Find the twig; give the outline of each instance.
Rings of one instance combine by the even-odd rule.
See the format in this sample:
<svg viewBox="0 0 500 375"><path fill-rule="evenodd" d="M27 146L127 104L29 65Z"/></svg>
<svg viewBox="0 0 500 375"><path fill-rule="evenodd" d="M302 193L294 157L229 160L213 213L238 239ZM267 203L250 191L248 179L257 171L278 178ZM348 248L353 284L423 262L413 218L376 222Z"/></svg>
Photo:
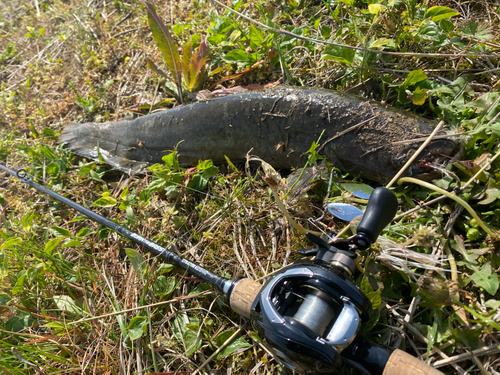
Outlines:
<svg viewBox="0 0 500 375"><path fill-rule="evenodd" d="M424 203L405 212L401 214L394 217L393 221L398 221L405 216L417 211L421 209L422 208L429 206L442 200L446 198L448 198L444 195L441 196L436 198L428 202Z"/></svg>
<svg viewBox="0 0 500 375"><path fill-rule="evenodd" d="M414 154L394 177L387 185L386 187L388 188L392 186L399 178L404 172L414 161L431 141L433 138L442 127L444 125L444 121L441 121L436 127L433 132L429 135L427 139L419 148Z"/></svg>
<svg viewBox="0 0 500 375"><path fill-rule="evenodd" d="M318 148L317 153L320 153L324 148L327 144L340 137L352 131L359 129L360 127L368 122L373 120L379 116L377 115L374 116L363 121L353 126L352 126L345 130L328 139Z"/></svg>
<svg viewBox="0 0 500 375"><path fill-rule="evenodd" d="M471 57L497 57L496 53L487 54L489 53L467 54L463 53L459 54L431 53L418 53L398 52L394 52L357 47L336 43L305 37L283 30L275 29L259 22L241 13L236 11L216 0L210 0L213 2L235 14L255 24L264 29L294 38L318 44L328 45L360 51L393 56L403 56L426 57L432 58L433 57L458 57L462 56Z"/></svg>
<svg viewBox="0 0 500 375"><path fill-rule="evenodd" d="M489 346L480 348L472 351L473 352L464 353L451 357L434 362L433 365L436 369L437 368L449 365L469 359L474 356L479 356L490 355L495 354L500 352L500 347L497 343Z"/></svg>
<svg viewBox="0 0 500 375"><path fill-rule="evenodd" d="M399 141L394 142L390 143L393 145L406 144L421 142L424 141L429 138L427 137L420 137L422 138L417 138L409 140ZM454 133L452 134L451 134L436 136L433 138L434 140L441 139L446 139L454 137L459 137L464 135L461 133Z"/></svg>
<svg viewBox="0 0 500 375"><path fill-rule="evenodd" d="M194 371L192 375L195 375L201 372L206 365L214 358L228 345L239 335L245 326L244 324L244 326L240 328L223 343L215 352L211 355Z"/></svg>
<svg viewBox="0 0 500 375"><path fill-rule="evenodd" d="M234 224L233 229L233 250L241 267L242 267L246 275L246 277L252 279L252 278L248 270L248 268L246 264L243 260L239 252L238 248L237 239L236 224Z"/></svg>
<svg viewBox="0 0 500 375"><path fill-rule="evenodd" d="M473 182L487 167L491 165L496 158L500 155L500 151L496 153L494 157L487 162L485 164L480 170L463 185L461 190L462 190Z"/></svg>

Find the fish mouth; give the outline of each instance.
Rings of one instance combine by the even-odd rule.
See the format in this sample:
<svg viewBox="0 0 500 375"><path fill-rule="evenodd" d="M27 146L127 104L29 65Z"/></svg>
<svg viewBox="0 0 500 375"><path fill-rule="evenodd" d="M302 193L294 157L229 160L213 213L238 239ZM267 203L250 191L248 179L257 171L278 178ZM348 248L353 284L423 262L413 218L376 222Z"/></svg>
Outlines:
<svg viewBox="0 0 500 375"><path fill-rule="evenodd" d="M426 181L430 181L441 178L450 173L445 167L450 163L459 160L463 157L463 152L462 142L459 138L455 140L441 140L431 143L421 156L408 170L410 176Z"/></svg>
<svg viewBox="0 0 500 375"><path fill-rule="evenodd" d="M410 166L409 171L410 176L424 181L431 181L437 179L442 178L444 174L442 170L444 169L436 165L433 163L428 162L424 163L421 163Z"/></svg>

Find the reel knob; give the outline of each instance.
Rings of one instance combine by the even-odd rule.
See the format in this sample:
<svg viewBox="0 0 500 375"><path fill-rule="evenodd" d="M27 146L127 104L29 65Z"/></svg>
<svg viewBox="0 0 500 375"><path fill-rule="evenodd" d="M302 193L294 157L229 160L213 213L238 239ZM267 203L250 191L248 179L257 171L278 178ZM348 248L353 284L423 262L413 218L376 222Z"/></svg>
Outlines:
<svg viewBox="0 0 500 375"><path fill-rule="evenodd" d="M371 195L368 204L361 221L357 228L357 233L352 240L359 250L363 250L368 248L375 242L382 231L392 220L397 212L398 202L394 193L390 190L384 187L379 187L374 190Z"/></svg>

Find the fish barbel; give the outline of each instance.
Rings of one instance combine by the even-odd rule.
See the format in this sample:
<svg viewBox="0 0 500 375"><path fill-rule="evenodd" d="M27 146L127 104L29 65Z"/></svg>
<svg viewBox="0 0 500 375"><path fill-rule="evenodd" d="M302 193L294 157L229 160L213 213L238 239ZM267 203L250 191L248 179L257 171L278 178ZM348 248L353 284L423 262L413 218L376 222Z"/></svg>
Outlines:
<svg viewBox="0 0 500 375"><path fill-rule="evenodd" d="M327 157L328 161L345 173L384 183L394 176L419 146L418 142L400 142L406 140L425 137L431 133L436 123L413 114L356 96L323 89L280 86L270 90L245 92L180 106L127 121L111 123L71 123L63 129L60 141L79 155L98 160L100 155L112 167L131 174L142 172L146 167L154 163L162 162L162 157L176 149L180 166L194 166L201 160L210 159L216 164L226 163L225 155L233 162L245 162L248 151L277 168L287 169L303 167L309 158L307 152L313 143L319 141L319 152ZM420 155L416 163L431 162L438 158L448 158L463 149L463 142L456 137L434 139Z"/></svg>

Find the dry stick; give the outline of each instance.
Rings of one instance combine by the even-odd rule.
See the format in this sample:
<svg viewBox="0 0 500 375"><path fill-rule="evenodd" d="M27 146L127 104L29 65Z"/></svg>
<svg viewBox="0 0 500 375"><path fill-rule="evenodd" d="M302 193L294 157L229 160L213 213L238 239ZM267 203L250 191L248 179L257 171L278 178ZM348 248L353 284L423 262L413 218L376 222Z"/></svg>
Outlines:
<svg viewBox="0 0 500 375"><path fill-rule="evenodd" d="M444 125L444 121L441 121L436 127L432 133L431 133L427 139L419 148L414 154L401 169L387 185L386 187L388 188L392 186L399 178L404 172L415 160L425 148L432 140L437 133L442 127Z"/></svg>
<svg viewBox="0 0 500 375"><path fill-rule="evenodd" d="M498 151L493 158L488 161L479 171L464 184L461 188L461 190L462 190L473 182L487 167L491 165L494 160L500 155L500 151Z"/></svg>
<svg viewBox="0 0 500 375"><path fill-rule="evenodd" d="M445 359L437 361L433 363L433 367L437 368L441 367L466 360L474 356L481 356L495 354L500 352L500 348L498 344L494 344L489 346L480 348L468 353L464 353Z"/></svg>
<svg viewBox="0 0 500 375"><path fill-rule="evenodd" d="M419 137L421 138L416 138L408 140L392 142L391 144L393 145L406 144L415 143L423 141L424 141L429 137ZM463 133L452 133L454 134L449 134L437 136L436 135L433 139L437 140L438 139L446 139L456 137L460 137L464 135Z"/></svg>
<svg viewBox="0 0 500 375"><path fill-rule="evenodd" d="M194 371L192 375L195 375L201 372L202 369L228 345L235 339L238 334L243 330L244 326L240 328L223 343L213 354L209 357Z"/></svg>
<svg viewBox="0 0 500 375"><path fill-rule="evenodd" d="M413 53L393 52L357 47L341 44L305 37L283 30L273 28L259 22L241 13L236 11L216 0L210 0L213 2L235 14L255 24L264 29L294 38L318 44L330 45L337 47L346 48L359 51L375 53L394 56L403 56L426 57L459 57L463 56L470 57L497 57L498 55L494 53L489 54L485 53L473 54L464 54L466 53L458 54L432 53Z"/></svg>
<svg viewBox="0 0 500 375"><path fill-rule="evenodd" d="M243 261L243 259L240 254L238 249L237 238L236 224L234 224L233 229L233 250L236 256L238 261L243 269L247 277L248 278L252 280L252 278L248 270L247 264Z"/></svg>
<svg viewBox="0 0 500 375"><path fill-rule="evenodd" d="M359 129L360 127L368 122L373 120L379 116L377 115L374 116L355 125L354 125L330 138L327 140L318 148L317 153L320 153L324 148L327 144L340 137L352 131Z"/></svg>

